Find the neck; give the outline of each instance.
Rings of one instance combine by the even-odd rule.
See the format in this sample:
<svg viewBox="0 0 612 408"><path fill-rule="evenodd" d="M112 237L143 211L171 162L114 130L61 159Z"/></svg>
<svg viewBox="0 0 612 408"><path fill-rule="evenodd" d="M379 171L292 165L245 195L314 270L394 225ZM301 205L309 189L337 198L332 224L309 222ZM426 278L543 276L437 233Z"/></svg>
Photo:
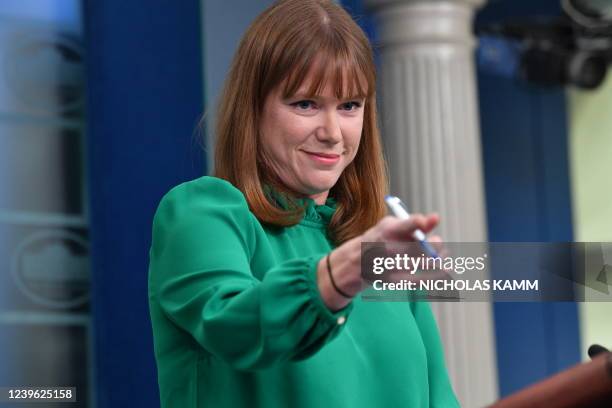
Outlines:
<svg viewBox="0 0 612 408"><path fill-rule="evenodd" d="M308 196L316 203L314 204L320 205L325 204L326 201L329 194L329 191L326 191L312 195Z"/></svg>

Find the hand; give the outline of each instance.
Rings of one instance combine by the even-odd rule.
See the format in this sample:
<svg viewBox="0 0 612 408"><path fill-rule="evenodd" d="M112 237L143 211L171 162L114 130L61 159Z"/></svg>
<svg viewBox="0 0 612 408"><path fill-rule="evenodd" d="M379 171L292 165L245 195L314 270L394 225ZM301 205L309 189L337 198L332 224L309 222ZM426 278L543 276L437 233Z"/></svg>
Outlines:
<svg viewBox="0 0 612 408"><path fill-rule="evenodd" d="M412 261L404 259L408 257L414 259L426 257L422 248L413 238L414 230L419 229L426 234L432 231L439 224L439 216L435 214L422 215L414 214L410 219L406 220L395 217L387 216L362 236L363 242L367 244L362 247L363 265L373 265L374 258L390 258L394 259L398 257L403 261L397 269L384 269L384 275L375 273L374 268L362 272L362 278L369 282L382 279L387 282L393 282L397 281L419 279L412 267ZM428 236L428 241L440 256L444 256L445 250L442 244L442 239L436 235ZM369 252L366 248L370 242L373 246ZM383 265L379 264L378 273Z"/></svg>
<svg viewBox="0 0 612 408"><path fill-rule="evenodd" d="M331 263L334 282L344 292L353 296L357 295L364 288L366 283L362 278L361 269L361 244L369 242L391 244L402 242L413 241L412 235L416 229L420 229L427 234L439 224L439 216L435 214L423 215L414 213L409 220L403 220L396 217L387 216L382 219L374 226L361 235L346 242L331 252ZM324 303L332 310L339 310L348 304L351 300L345 298L336 291L330 281L325 257L319 261L317 272L317 283ZM435 235L428 239L437 250L441 250L441 239Z"/></svg>

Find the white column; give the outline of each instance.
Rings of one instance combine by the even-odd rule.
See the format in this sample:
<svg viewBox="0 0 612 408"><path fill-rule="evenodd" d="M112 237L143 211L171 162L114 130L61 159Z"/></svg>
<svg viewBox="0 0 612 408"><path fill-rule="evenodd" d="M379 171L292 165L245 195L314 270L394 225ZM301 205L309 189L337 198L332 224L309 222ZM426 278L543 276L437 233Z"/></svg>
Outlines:
<svg viewBox="0 0 612 408"><path fill-rule="evenodd" d="M439 212L442 222L437 232L448 242L486 242L486 230L481 153L473 50L476 42L471 30L474 12L485 0L365 0L366 5L374 12L381 58L379 77L379 93L382 133L390 169L392 193L402 197L413 212ZM437 318L445 350L447 364L453 385L463 407L481 407L497 399L497 376L491 307L490 303L433 303L432 308Z"/></svg>

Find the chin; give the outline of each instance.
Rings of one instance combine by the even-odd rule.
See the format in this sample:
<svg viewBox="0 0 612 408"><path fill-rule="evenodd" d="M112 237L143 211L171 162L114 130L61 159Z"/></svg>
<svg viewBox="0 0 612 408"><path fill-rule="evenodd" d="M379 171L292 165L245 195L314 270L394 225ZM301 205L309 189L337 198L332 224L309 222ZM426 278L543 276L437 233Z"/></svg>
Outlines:
<svg viewBox="0 0 612 408"><path fill-rule="evenodd" d="M308 194L318 194L329 190L334 187L337 182L338 179L334 179L332 180L328 180L315 182L309 184L309 190L312 192Z"/></svg>

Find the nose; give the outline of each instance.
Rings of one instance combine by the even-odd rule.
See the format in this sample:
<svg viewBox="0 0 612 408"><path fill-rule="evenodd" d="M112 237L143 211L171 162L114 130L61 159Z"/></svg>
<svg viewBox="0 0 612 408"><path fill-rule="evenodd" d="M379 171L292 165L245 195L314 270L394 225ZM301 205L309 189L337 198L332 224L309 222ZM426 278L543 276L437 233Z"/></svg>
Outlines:
<svg viewBox="0 0 612 408"><path fill-rule="evenodd" d="M342 140L342 136L338 114L337 112L333 111L331 112L324 112L321 116L321 123L316 132L316 136L319 141L334 144L338 143Z"/></svg>

